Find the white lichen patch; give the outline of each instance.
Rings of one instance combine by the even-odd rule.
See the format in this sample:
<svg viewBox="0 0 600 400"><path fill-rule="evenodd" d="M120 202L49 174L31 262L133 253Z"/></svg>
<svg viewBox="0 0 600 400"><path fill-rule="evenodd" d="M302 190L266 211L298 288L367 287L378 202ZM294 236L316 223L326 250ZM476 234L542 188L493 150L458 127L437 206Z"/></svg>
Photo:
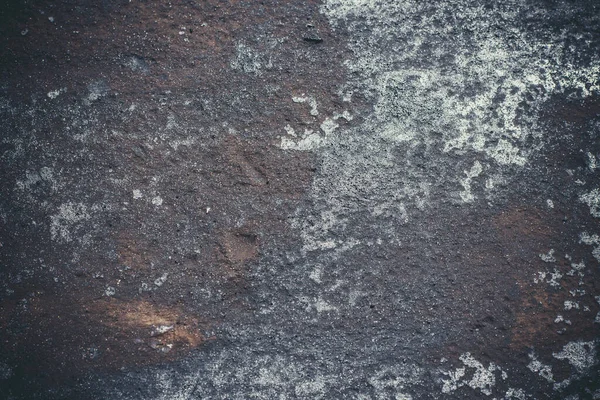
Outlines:
<svg viewBox="0 0 600 400"><path fill-rule="evenodd" d="M236 48L236 53L230 64L232 69L241 71L247 73L260 75L260 71L263 66L261 56L255 51L251 48L242 43L239 43Z"/></svg>
<svg viewBox="0 0 600 400"><path fill-rule="evenodd" d="M583 271L586 267L584 262L582 261L579 263L571 263L571 270L569 270L566 274L566 275L571 276L577 275L582 278L586 275Z"/></svg>
<svg viewBox="0 0 600 400"><path fill-rule="evenodd" d="M47 97L51 99L55 99L56 98L61 94L66 92L68 90L65 88L59 88L61 89L54 90L47 93Z"/></svg>
<svg viewBox="0 0 600 400"><path fill-rule="evenodd" d="M570 300L565 300L564 303L564 310L568 310L567 311L575 309L578 310L580 309L580 305L579 302Z"/></svg>
<svg viewBox="0 0 600 400"><path fill-rule="evenodd" d="M109 88L107 84L102 80L97 81L93 82L88 85L88 94L84 97L83 102L86 105L90 105L108 94Z"/></svg>
<svg viewBox="0 0 600 400"><path fill-rule="evenodd" d="M507 376L501 368L493 363L491 363L486 367L469 353L464 353L459 358L465 367L460 367L453 371L445 372L449 379L442 380L442 393L450 393L465 385L482 393L487 396L491 396L496 383L496 375L499 373L504 380Z"/></svg>
<svg viewBox="0 0 600 400"><path fill-rule="evenodd" d="M163 204L163 200L162 197L158 196L154 196L151 201L153 205L157 206L161 206Z"/></svg>
<svg viewBox="0 0 600 400"><path fill-rule="evenodd" d="M584 373L597 364L598 361L596 355L596 341L585 342L581 341L577 341L575 342L571 342L563 347L562 351L553 354L554 357L560 360L566 360L576 369L578 373Z"/></svg>
<svg viewBox="0 0 600 400"><path fill-rule="evenodd" d="M580 297L584 296L586 292L585 291L584 289L577 288L569 291L569 294L574 297Z"/></svg>
<svg viewBox="0 0 600 400"><path fill-rule="evenodd" d="M590 171L595 171L598 167L598 163L597 159L591 152L587 152L586 154L587 158L587 164Z"/></svg>
<svg viewBox="0 0 600 400"><path fill-rule="evenodd" d="M593 64L586 68L573 69L552 58L552 53L561 54L563 42L559 40L546 43L530 40L514 26L503 26L514 19L516 10L510 8L484 9L465 1L441 3L430 9L431 15L426 18L410 18L413 14L422 16L424 7L416 1L383 2L355 0L351 1L330 0L321 8L334 24L342 20L366 19L374 29L371 35L358 38L353 47L359 59L349 61L348 66L355 72L364 72L378 101L375 116L383 125L382 134L386 137L402 141L424 141L433 131L449 132L443 143L445 151L470 149L485 154L501 164L525 164L527 151L519 144L531 133L531 128L515 121L528 89L535 86L545 88L532 103L537 104L549 98L551 92L560 92L570 87L579 89L584 97L598 90L598 64ZM452 31L453 43L437 43L436 51L429 53L428 63L413 67L421 49L434 41L437 35L449 35ZM446 7L453 9L463 25L474 33L474 38L461 35L461 31L444 16ZM381 46L395 39L399 39L406 43L402 52L378 52L378 40ZM493 32L495 25L510 30L510 35ZM403 22L395 24L394 16ZM354 26L361 22L350 22ZM516 45L515 37L520 39Z"/></svg>
<svg viewBox="0 0 600 400"><path fill-rule="evenodd" d="M597 261L600 262L600 237L596 234L590 235L586 232L585 232L580 235L580 243L585 243L583 244L594 246L593 251L592 249L592 254Z"/></svg>
<svg viewBox="0 0 600 400"><path fill-rule="evenodd" d="M307 150L316 152L320 158L320 168L313 181L312 196L319 205L318 215L326 210L341 218L364 209L397 209L400 203L404 211L391 219L409 220L415 208L422 209L457 195L467 205L479 197L491 197L514 179L514 171L522 168L546 143L538 115L545 103L556 94L584 98L600 91L600 62L596 57L582 66L564 58L570 38L559 34L536 37L520 23L528 5L519 3L500 4L487 8L465 0L425 3L414 0L385 1L367 0L326 0L320 9L333 27L343 26L351 36L348 41L353 57L345 62L350 80L338 91L342 99L351 100L347 93L360 93L374 104L373 110L363 113L359 125L342 125L334 118L322 120L318 135L316 127L312 127L298 138L288 134L281 139L281 147L290 150ZM316 221L304 236L318 235L309 241L329 244L339 236L325 228L327 220ZM431 198L431 189L442 185L451 189ZM474 186L473 181L485 171L485 184Z"/></svg>
<svg viewBox="0 0 600 400"><path fill-rule="evenodd" d="M331 312L339 309L322 298L318 297L313 299L304 298L304 297L300 299L306 304L306 311L314 310L318 313Z"/></svg>
<svg viewBox="0 0 600 400"><path fill-rule="evenodd" d="M38 185L42 183L48 187L54 192L58 191L60 187L59 180L55 177L53 169L48 167L43 167L38 171L33 171L29 170L25 171L25 179L16 181L16 186L19 190L24 191L31 191Z"/></svg>
<svg viewBox="0 0 600 400"><path fill-rule="evenodd" d="M462 185L464 190L460 192L460 196L464 203L468 203L472 202L476 198L472 193L471 187L471 183L472 179L479 176L483 171L483 167L479 161L475 161L470 171L465 171L466 178L460 180L460 184Z"/></svg>
<svg viewBox="0 0 600 400"><path fill-rule="evenodd" d="M566 321L562 315L557 315L557 316L554 321L554 323L557 323L566 322L567 320Z"/></svg>
<svg viewBox="0 0 600 400"><path fill-rule="evenodd" d="M261 51L245 43L241 42L237 44L235 54L230 63L231 68L238 71L259 76L263 74L263 70L269 70L273 68L273 62L272 57L269 52ZM277 39L265 37L260 40L267 48L269 50L273 50L281 41L281 39Z"/></svg>
<svg viewBox="0 0 600 400"><path fill-rule="evenodd" d="M590 207L590 211L591 215L597 218L600 218L600 189L594 189L587 193L582 194L579 198L580 201L586 204Z"/></svg>
<svg viewBox="0 0 600 400"><path fill-rule="evenodd" d="M72 231L76 225L91 218L88 207L82 203L77 203L69 202L63 204L58 208L58 212L50 217L50 231L52 240L60 242L68 242L72 241Z"/></svg>
<svg viewBox="0 0 600 400"><path fill-rule="evenodd" d="M321 396L325 393L326 383L322 376L317 376L315 379L298 383L295 387L295 394L300 398L316 398Z"/></svg>
<svg viewBox="0 0 600 400"><path fill-rule="evenodd" d="M281 139L280 147L285 150L293 150L304 151L313 150L317 149L321 147L325 144L325 140L320 134L309 129L305 129L303 134L298 138L293 129L291 130L286 130L290 137L283 136Z"/></svg>
<svg viewBox="0 0 600 400"><path fill-rule="evenodd" d="M546 282L551 286L557 288L561 286L559 281L563 276L563 275L556 267L552 273L550 273L550 279Z"/></svg>
<svg viewBox="0 0 600 400"><path fill-rule="evenodd" d="M158 325L160 326L153 327L151 331L151 336L158 336L166 333L174 329L174 325Z"/></svg>
<svg viewBox="0 0 600 400"><path fill-rule="evenodd" d="M536 283L537 284L545 281L547 274L547 272L543 271L538 271L534 277L534 283Z"/></svg>
<svg viewBox="0 0 600 400"><path fill-rule="evenodd" d="M319 115L318 108L318 104L316 100L313 96L305 96L304 94L301 96L296 96L292 97L293 102L298 103L307 103L310 107L310 115L313 116L317 116Z"/></svg>
<svg viewBox="0 0 600 400"><path fill-rule="evenodd" d="M339 125L335 120L330 118L326 118L321 124L320 127L321 131L327 136L328 136L332 135L339 126Z"/></svg>
<svg viewBox="0 0 600 400"><path fill-rule="evenodd" d="M317 283L322 283L322 280L323 268L321 265L317 265L311 272L309 275L310 278Z"/></svg>
<svg viewBox="0 0 600 400"><path fill-rule="evenodd" d="M138 189L135 189L132 191L133 199L141 199L143 196L142 191Z"/></svg>
<svg viewBox="0 0 600 400"><path fill-rule="evenodd" d="M284 129L286 131L287 135L289 135L293 137L297 137L297 136L294 129L289 125L289 124L285 126Z"/></svg>
<svg viewBox="0 0 600 400"><path fill-rule="evenodd" d="M190 137L180 140L173 140L169 142L169 144L174 150L178 150L179 146L184 146L190 148L196 143L197 139L194 137ZM170 129L168 124L166 128ZM168 123L170 122L169 120Z"/></svg>
<svg viewBox="0 0 600 400"><path fill-rule="evenodd" d="M163 285L167 280L168 276L168 273L163 273L159 278L155 279L154 284L159 287Z"/></svg>
<svg viewBox="0 0 600 400"><path fill-rule="evenodd" d="M467 383L471 388L480 390L483 394L490 395L492 394L492 388L496 382L494 372L501 369L491 362L487 368L468 353L461 355L460 360L468 367L476 369L474 375Z"/></svg>
<svg viewBox="0 0 600 400"><path fill-rule="evenodd" d="M124 61L123 65L132 71L137 72L141 72L145 73L149 71L149 67L146 61L142 58L138 56L133 55L133 56L126 57L128 58Z"/></svg>
<svg viewBox="0 0 600 400"><path fill-rule="evenodd" d="M167 130L171 130L179 128L181 128L181 126L177 118L173 113L169 113L168 117L167 115L167 120L165 128ZM180 142L181 141L174 141L170 143L172 147L173 147L176 151Z"/></svg>
<svg viewBox="0 0 600 400"><path fill-rule="evenodd" d="M31 171L26 171L25 175L26 175L24 180L18 180L16 183L17 188L21 190L28 190L36 184L41 181L41 179L40 175L35 172Z"/></svg>
<svg viewBox="0 0 600 400"><path fill-rule="evenodd" d="M555 251L554 249L550 249L548 253L544 254L539 254L540 259L545 262L547 263L551 263L556 262L556 258L554 256Z"/></svg>
<svg viewBox="0 0 600 400"><path fill-rule="evenodd" d="M354 387L359 378L368 388L352 394L352 399L386 399L407 400L412 398L407 392L424 380L422 368L412 365L381 365L363 374L362 368L357 378L351 377L351 381L340 380L340 374L345 375L344 372L332 370L331 363L320 355L311 362L291 356L263 354L253 351L224 349L202 363L202 373L195 370L177 371L167 366L153 371L148 380L157 388L158 395L151 397L152 400L184 400L196 397L204 399L220 398L269 400L274 399L284 400L295 399L319 399L340 398L340 392L335 390L341 387ZM319 363L319 369L315 368L315 362Z"/></svg>
<svg viewBox="0 0 600 400"><path fill-rule="evenodd" d="M522 389L509 388L505 394L504 400L510 400L514 399L519 400L526 400L528 396L526 394Z"/></svg>
<svg viewBox="0 0 600 400"><path fill-rule="evenodd" d="M400 366L383 367L374 374L368 378L368 382L375 392L375 399L387 399L389 398L397 400L411 400L414 398L405 392L411 386L423 380L424 370L418 367L411 365L398 365Z"/></svg>
<svg viewBox="0 0 600 400"><path fill-rule="evenodd" d="M348 294L348 303L350 306L354 306L357 304L358 300L367 295L367 294L368 293L357 290L351 290Z"/></svg>
<svg viewBox="0 0 600 400"><path fill-rule="evenodd" d="M314 151L330 143L335 139L331 137L340 125L336 121L342 118L348 121L352 120L352 116L347 110L342 113L336 113L330 118L328 117L323 120L318 129L314 129L304 128L304 133L299 135L297 134L295 129L288 124L284 128L286 136L281 137L280 148L286 150L309 151ZM301 99L305 99L303 96Z"/></svg>
<svg viewBox="0 0 600 400"><path fill-rule="evenodd" d="M527 366L530 371L537 374L542 377L549 382L554 382L554 379L552 371L552 366L544 364L538 360L536 355L533 352L529 354L530 361Z"/></svg>
<svg viewBox="0 0 600 400"><path fill-rule="evenodd" d="M443 385L442 388L442 393L450 393L456 390L460 387L464 385L464 383L462 380L465 374L465 367L461 367L453 371L449 371L445 373L449 379L442 380Z"/></svg>

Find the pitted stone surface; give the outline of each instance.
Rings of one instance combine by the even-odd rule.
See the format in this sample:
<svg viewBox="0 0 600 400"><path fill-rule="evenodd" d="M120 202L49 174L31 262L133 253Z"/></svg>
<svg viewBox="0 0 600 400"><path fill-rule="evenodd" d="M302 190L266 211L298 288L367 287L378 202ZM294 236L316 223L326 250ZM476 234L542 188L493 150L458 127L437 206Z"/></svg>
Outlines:
<svg viewBox="0 0 600 400"><path fill-rule="evenodd" d="M410 0L236 1L188 1L182 2L36 0L10 3L0 15L0 168L0 397L11 399L559 399L599 399L600 276L599 179L600 143L600 6L593 1L478 1L446 0L430 3Z"/></svg>

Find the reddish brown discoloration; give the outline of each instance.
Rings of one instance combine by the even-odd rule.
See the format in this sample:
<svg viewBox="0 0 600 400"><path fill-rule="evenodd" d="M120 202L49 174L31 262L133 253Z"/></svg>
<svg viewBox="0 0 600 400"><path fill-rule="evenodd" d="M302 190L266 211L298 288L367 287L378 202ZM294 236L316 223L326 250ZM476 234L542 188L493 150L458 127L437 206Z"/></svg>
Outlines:
<svg viewBox="0 0 600 400"><path fill-rule="evenodd" d="M594 335L593 317L596 307L589 294L583 297L572 296L574 290L583 290L587 293L595 293L595 288L590 283L590 278L583 279L576 273L568 275L572 269L571 262L564 257L567 252L573 256L573 260L581 260L580 250L576 252L578 230L571 231L574 241L571 248L562 251L564 244L565 226L560 223L555 211L537 209L530 207L518 207L502 213L494 218L494 225L497 230L503 256L514 266L509 270L518 287L519 301L513 304L514 322L511 328L510 349L517 352L533 348L539 351L552 351L558 342L565 344L574 338L582 338L593 339ZM565 310L564 301L583 301L591 307L588 315L578 310ZM556 262L545 263L538 254L547 252L551 249L555 249ZM558 282L560 286L553 286L548 283L550 276L555 270L562 275ZM562 315L565 320L571 321L570 325L555 322L557 315ZM548 273L545 279L539 279L537 284L534 280L540 271Z"/></svg>
<svg viewBox="0 0 600 400"><path fill-rule="evenodd" d="M41 135L39 145L49 154L83 155L85 162L66 163L60 172L91 201L111 203L113 208L97 221L98 228L92 235L93 245L78 249L76 266L70 266L73 248L48 245L40 256L53 269L32 283L12 285L17 291L3 302L2 323L8 329L1 346L11 359L28 366L31 376L45 370L61 373L87 368L111 369L160 362L182 356L208 341L206 330L217 330L230 313L242 318L247 311L248 271L260 261L262 245L276 242L282 246L299 241L290 230L288 218L305 198L316 169L313 154L282 151L278 146L286 124L317 127L326 118L346 110L337 93L346 76L339 66L348 53L343 38L332 34L324 16L318 12L319 2L223 2L210 0L169 5L155 2L62 2L53 7L54 24L48 21L49 14L40 14L41 2L28 3L15 18L0 26L2 75L9 82L6 94L17 104L27 106L30 98L61 110L50 114L43 128L49 132L72 132L85 125L87 135L81 143L69 136ZM254 73L230 67L240 43L274 64ZM38 245L49 241L37 231L30 242L20 242L18 251L37 257ZM304 94L318 98L320 116L310 116L308 104L294 103L291 97ZM308 22L315 26L324 41L316 45L302 40ZM99 85L103 92L97 102L85 103L93 85ZM82 178L81 171L91 161L89 156L99 178ZM151 336L153 325L175 326L160 336ZM66 88L56 99L48 99L46 92ZM105 298L107 286L116 288L115 297ZM144 196L132 199L132 189L139 189ZM151 202L155 195L164 200L159 207ZM19 305L23 298L29 299L25 309ZM170 117L175 122L172 128L166 128ZM123 184L109 184L109 177ZM155 283L166 275L165 284ZM15 171L26 167L15 164ZM19 35L27 27L28 35Z"/></svg>
<svg viewBox="0 0 600 400"><path fill-rule="evenodd" d="M125 302L113 299L95 302L88 310L93 309L96 321L118 331L127 340L132 340L136 343L142 343L154 348L158 346L157 341L163 344L162 348L179 351L197 347L207 339L200 333L202 328L207 329L206 325L201 323L199 318L184 312L182 308L175 306L171 307L162 305L156 305L146 301Z"/></svg>
<svg viewBox="0 0 600 400"><path fill-rule="evenodd" d="M32 294L25 302L4 301L2 305L2 324L6 329L3 342L14 349L28 349L28 356L36 360L36 364L28 367L32 369L43 368L46 374L58 379L65 369L84 368L102 368L115 369L134 364L140 365L165 361L176 358L214 338L204 336L211 326L202 317L192 314L181 306L154 303L149 300L95 299L67 298L40 294ZM23 325L30 326L25 331L19 332L13 330ZM61 360L59 365L52 368L57 359Z"/></svg>
<svg viewBox="0 0 600 400"><path fill-rule="evenodd" d="M556 229L548 222L549 218L537 209L529 207L515 207L499 214L493 220L493 224L497 232L500 243L502 255L514 266L510 270L519 291L520 297L513 305L514 321L511 331L510 348L516 350L520 350L534 345L539 340L544 340L542 336L552 335L550 328L555 316L553 309L558 306L556 296L546 293L545 288L532 284L535 273L543 266L543 262L539 259L538 254L541 249L549 249L556 235Z"/></svg>
<svg viewBox="0 0 600 400"><path fill-rule="evenodd" d="M519 286L523 294L522 299L522 303L518 305L516 312L514 325L511 330L511 337L510 348L514 350L523 350L545 344L555 343L559 336L556 332L558 328L554 323L555 316L562 310L562 303L556 294L547 293L544 287L532 285L530 282L520 282Z"/></svg>
<svg viewBox="0 0 600 400"><path fill-rule="evenodd" d="M150 247L143 237L136 237L130 234L123 232L116 240L118 259L119 263L128 268L135 269L133 270L145 269L151 266L152 260L156 255L154 255Z"/></svg>
<svg viewBox="0 0 600 400"><path fill-rule="evenodd" d="M587 292L593 291L593 287L588 284L579 285L580 278L576 276L568 276L567 272L571 268L567 265L558 265L559 270L564 276L560 279L560 288L551 288L545 281L535 284L532 280L519 282L519 286L521 293L521 302L515 310L515 322L511 332L511 340L510 347L514 350L524 350L532 347L539 351L552 350L559 343L567 344L573 337L582 340L593 340L596 336L595 332L596 328L593 318L599 310L595 301L589 294L579 297L572 296L571 291L581 289ZM587 313L582 311L583 305L581 304L579 309L565 310L565 301L583 302L591 308ZM559 314L571 324L563 322L554 322Z"/></svg>
<svg viewBox="0 0 600 400"><path fill-rule="evenodd" d="M515 207L499 214L494 219L494 225L496 226L501 237L508 241L514 241L519 239L536 237L539 238L549 238L553 236L554 230L548 221L548 215L542 215L541 211L534 208L522 207Z"/></svg>
<svg viewBox="0 0 600 400"><path fill-rule="evenodd" d="M225 232L221 237L220 246L222 261L226 266L229 271L228 275L231 277L239 277L243 272L242 270L245 263L257 258L259 251L259 245L257 235L242 229Z"/></svg>

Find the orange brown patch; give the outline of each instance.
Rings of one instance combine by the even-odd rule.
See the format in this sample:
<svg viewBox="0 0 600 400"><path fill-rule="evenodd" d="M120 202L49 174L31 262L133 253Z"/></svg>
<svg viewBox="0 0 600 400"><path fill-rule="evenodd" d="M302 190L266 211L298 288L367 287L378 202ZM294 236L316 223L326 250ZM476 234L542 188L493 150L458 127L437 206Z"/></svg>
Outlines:
<svg viewBox="0 0 600 400"><path fill-rule="evenodd" d="M562 303L556 294L547 292L544 287L538 286L534 286L525 282L518 282L519 286L524 296L520 308L516 311L514 324L511 330L511 337L510 348L514 350L518 350L531 347L538 347L544 344L551 344L556 342L559 336L557 327L554 320L562 307Z"/></svg>
<svg viewBox="0 0 600 400"><path fill-rule="evenodd" d="M152 304L147 301L138 301L128 302L113 300L94 303L93 308L99 311L96 316L101 323L111 328L119 330L123 335L134 340L139 343L143 342L154 348L159 347L163 349L180 348L193 348L198 346L206 340L200 332L200 321L198 317L188 315L178 308Z"/></svg>
<svg viewBox="0 0 600 400"><path fill-rule="evenodd" d="M248 184L254 186L263 186L268 183L268 181L264 170L264 166L256 163L251 163L249 159L249 153L256 152L246 143L232 135L229 135L224 141L226 153L228 157L228 161L236 168L238 173L236 175L241 178L241 183Z"/></svg>
<svg viewBox="0 0 600 400"><path fill-rule="evenodd" d="M151 263L151 253L148 245L142 238L133 236L122 231L118 236L116 240L118 259L121 264L135 270L149 267Z"/></svg>
<svg viewBox="0 0 600 400"><path fill-rule="evenodd" d="M220 258L222 262L226 267L227 271L228 278L240 278L243 274L243 268L246 263L256 258L259 253L259 243L257 235L246 229L237 229L224 232L221 236L219 243Z"/></svg>
<svg viewBox="0 0 600 400"><path fill-rule="evenodd" d="M555 233L553 227L549 224L540 211L534 208L521 208L517 207L501 213L494 218L494 224L498 231L501 239L507 239L511 241L521 240L525 237L551 238Z"/></svg>
<svg viewBox="0 0 600 400"><path fill-rule="evenodd" d="M215 337L207 337L203 332L211 326L199 316L189 313L180 307L137 299L125 300L112 298L106 299L78 299L54 296L37 293L26 300L14 301L5 300L1 305L2 310L1 321L5 329L0 346L7 355L27 354L32 360L29 373L36 373L40 370L58 374L83 368L117 369L129 365L141 365L162 362L179 357ZM61 359L61 366L53 365L56 359Z"/></svg>
<svg viewBox="0 0 600 400"><path fill-rule="evenodd" d="M589 292L587 285L583 285L578 276L570 276L566 273L571 268L568 261L560 257L550 265L540 259L539 254L552 248L559 249L564 246L565 226L557 226L557 218L553 218L550 211L543 211L533 208L517 207L502 213L494 218L494 223L503 255L512 267L508 272L515 281L520 291L519 300L512 305L514 320L510 333L510 348L515 351L533 347L539 350L556 348L557 343L567 342L574 337L581 338L592 337L594 329L592 319L585 313L564 310L564 300L578 300L569 293L573 290L584 289ZM562 275L559 286L553 287L542 281L535 285L533 278L538 271L549 271L556 268ZM554 322L558 314L571 321L571 325L559 324Z"/></svg>

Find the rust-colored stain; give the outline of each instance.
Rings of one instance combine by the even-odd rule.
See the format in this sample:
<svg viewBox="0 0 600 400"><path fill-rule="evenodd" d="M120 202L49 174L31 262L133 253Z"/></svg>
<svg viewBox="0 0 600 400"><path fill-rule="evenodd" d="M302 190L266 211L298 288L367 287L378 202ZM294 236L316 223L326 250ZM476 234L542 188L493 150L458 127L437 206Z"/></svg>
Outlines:
<svg viewBox="0 0 600 400"><path fill-rule="evenodd" d="M230 264L238 266L244 264L244 263L257 257L258 253L258 241L257 236L251 233L244 232L242 229L237 231L228 231L223 235L222 244L225 256Z"/></svg>
<svg viewBox="0 0 600 400"><path fill-rule="evenodd" d="M521 351L532 348L539 350L547 349L551 350L558 343L566 343L573 338L593 338L593 319L583 313L565 310L565 300L578 301L579 297L573 297L571 291L584 289L588 293L596 292L576 274L569 275L571 261L558 256L561 251L557 251L557 261L550 263L543 262L539 255L553 249L557 249L564 245L565 227L557 224L559 219L552 215L552 211L544 211L531 207L515 207L496 216L493 220L502 254L512 267L508 270L518 289L519 295L518 300L512 303L511 307L514 318L510 331L510 350ZM559 284L553 286L548 283L548 279L539 279L537 284L534 279L539 272L552 273L555 269L562 277ZM571 323L567 325L554 322L559 314ZM596 311L596 303L590 308L590 315ZM573 236L578 236L574 231Z"/></svg>
<svg viewBox="0 0 600 400"><path fill-rule="evenodd" d="M590 293L590 287L586 285L580 285L578 276L570 276L566 274L569 266L559 265L558 269L563 275L558 288L553 288L545 282L534 283L528 280L518 282L521 293L521 301L515 312L515 321L511 331L511 349L520 350L527 348L546 348L550 349L558 343L567 343L574 337L594 340L596 328L593 317L600 308L592 302L589 312L583 313L578 309L571 311L565 309L565 301L581 302L586 297L575 297L570 293L580 288ZM558 315L569 321L569 324L555 322Z"/></svg>
<svg viewBox="0 0 600 400"><path fill-rule="evenodd" d="M141 366L182 358L218 335L221 324L244 319L248 309L249 268L260 261L261 248L275 242L284 248L297 243L296 233L290 229L289 218L306 197L317 167L314 153L285 151L277 146L287 124L298 126L311 124L318 128L325 118L351 108L334 94L345 80L345 72L330 67L349 54L344 38L333 34L316 0L299 3L208 0L171 5L154 2L57 4L52 13L60 23L48 24L48 15L41 16L35 4L27 5L23 21L31 33L22 38L20 22L0 27L3 32L16 32L18 41L6 40L0 48L0 59L13 60L6 65L8 77L21 82L17 95L21 100L63 87L67 89L54 104L79 104L89 95L90 85L100 81L106 93L88 108L97 111L106 135L89 137L84 147L99 158L88 166L127 184L117 186L105 180L73 182L84 191L90 187L100 201L119 205L106 211L106 219L89 224L96 245L78 249L76 265L69 264L73 249L56 247L38 232L16 250L32 259L43 258L51 271L11 287L16 292L0 300L0 322L5 331L0 339L0 351L23 368L26 377L47 371L66 380L90 371ZM232 67L242 45L274 64L255 73ZM81 144L70 137L52 137L47 144L65 154ZM294 103L292 97L304 93L319 99L319 117L309 116L307 104ZM324 43L312 44L302 39L307 23L317 26ZM49 118L47 132L66 132L69 121ZM315 56L323 66L315 77ZM80 178L82 170L63 172ZM21 265L11 264L11 272L19 273ZM144 196L132 198L132 190L140 190ZM167 128L169 117L174 119L176 128ZM161 206L151 202L160 195Z"/></svg>
<svg viewBox="0 0 600 400"><path fill-rule="evenodd" d="M124 266L136 270L150 267L153 256L149 246L143 238L135 236L126 232L121 232L116 239L117 253L119 262Z"/></svg>
<svg viewBox="0 0 600 400"><path fill-rule="evenodd" d="M237 171L236 175L240 181L240 183L247 184L254 186L263 186L269 183L269 182L264 170L264 162L258 163L250 161L257 161L255 156L253 160L249 158L249 154L253 154L255 155L261 151L257 148L253 149L246 143L232 135L228 135L224 141L224 147L230 163Z"/></svg>
<svg viewBox="0 0 600 400"><path fill-rule="evenodd" d="M514 350L519 350L532 347L536 347L540 344L547 343L554 343L559 337L558 328L554 322L555 316L561 312L562 303L556 294L548 293L544 287L540 286L536 286L528 282L517 282L522 292L522 299L516 311L514 324L511 330L511 335L510 348Z"/></svg>
<svg viewBox="0 0 600 400"><path fill-rule="evenodd" d="M108 327L116 329L129 339L133 339L135 343L144 343L154 348L159 347L166 351L175 348L191 348L196 347L203 343L206 339L200 332L201 323L198 317L184 313L181 308L153 304L148 301L137 300L128 302L111 299L94 303L91 308L97 311L94 319Z"/></svg>
<svg viewBox="0 0 600 400"><path fill-rule="evenodd" d="M17 352L27 349L28 355L37 359L30 367L33 374L39 368L44 368L45 372L60 374L74 369L87 368L115 369L125 366L151 364L177 358L215 337L204 335L212 325L199 316L184 310L181 306L153 302L149 300L108 298L98 299L81 299L32 293L26 301L17 302L6 300L1 304L0 322L5 329L2 346ZM62 363L54 368L49 367L59 356Z"/></svg>
<svg viewBox="0 0 600 400"><path fill-rule="evenodd" d="M512 304L514 319L510 332L510 349L519 349L532 346L541 341L545 341L545 336L552 335L552 326L558 305L556 296L545 292L545 288L533 284L534 273L541 268L543 263L538 256L539 251L549 248L555 233L555 229L542 214L540 210L530 207L513 207L497 215L493 220L493 224L496 230L501 251L512 267L509 271L519 291L519 298Z"/></svg>
<svg viewBox="0 0 600 400"><path fill-rule="evenodd" d="M553 227L543 218L540 210L534 208L520 207L515 207L499 214L493 220L494 225L498 231L501 238L506 240L510 243L515 243L516 241L529 240L536 237L542 239L547 239L553 236L555 232Z"/></svg>
<svg viewBox="0 0 600 400"><path fill-rule="evenodd" d="M221 264L225 267L227 277L233 279L241 279L245 273L245 264L257 258L259 253L259 243L257 235L247 229L241 228L226 231L220 236L219 247L219 253L218 257Z"/></svg>

